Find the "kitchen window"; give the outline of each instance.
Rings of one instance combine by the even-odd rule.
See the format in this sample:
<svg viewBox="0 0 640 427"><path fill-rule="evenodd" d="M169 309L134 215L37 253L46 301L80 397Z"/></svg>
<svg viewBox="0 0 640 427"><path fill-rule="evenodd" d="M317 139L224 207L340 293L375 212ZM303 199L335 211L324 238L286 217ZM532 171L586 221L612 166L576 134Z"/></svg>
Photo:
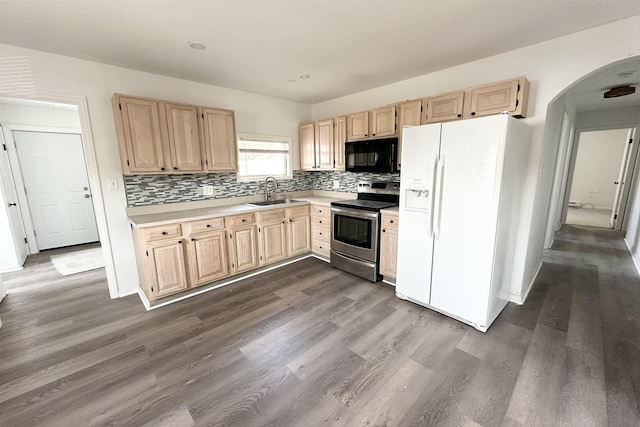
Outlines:
<svg viewBox="0 0 640 427"><path fill-rule="evenodd" d="M266 176L272 176L277 179L292 179L291 162L291 138L282 136L270 136L250 134L238 134L238 181L259 181L264 180Z"/></svg>

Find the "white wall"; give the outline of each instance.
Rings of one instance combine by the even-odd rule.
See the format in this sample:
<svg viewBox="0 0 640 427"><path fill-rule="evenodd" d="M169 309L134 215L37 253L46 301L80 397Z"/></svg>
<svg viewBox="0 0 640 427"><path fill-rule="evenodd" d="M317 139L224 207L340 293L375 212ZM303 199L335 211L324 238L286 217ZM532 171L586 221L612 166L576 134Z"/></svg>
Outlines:
<svg viewBox="0 0 640 427"><path fill-rule="evenodd" d="M7 45L0 43L0 96L13 96L52 99L56 94L77 95L87 97L92 135L94 140L107 223L111 243L119 296L136 292L138 282L131 233L125 210L126 204L125 194L122 186L117 190L108 190L106 179L117 177L121 184L121 173L111 101L114 92L236 110L237 132L292 136L294 143L294 165L299 164L297 151L298 123L310 119L310 109L308 105L270 97L141 72ZM24 70L14 85L10 80L16 67ZM7 71L4 78L2 67L6 67Z"/></svg>
<svg viewBox="0 0 640 427"><path fill-rule="evenodd" d="M618 180L624 150L627 144L629 129L611 130L582 132L580 135L572 181L569 201L573 202L590 203L597 209L609 209L613 207L616 189L614 182Z"/></svg>
<svg viewBox="0 0 640 427"><path fill-rule="evenodd" d="M545 232L563 117L564 105L558 102L547 116L549 104L575 82L605 65L640 54L640 16L631 18L591 29L437 72L318 104L312 106L312 119L318 119L361 110L393 102L436 94L508 78L525 75L531 83L528 118L524 120L532 126L532 141L528 168L526 189L522 196L522 212L514 277L511 295L513 300L519 300L527 291L540 263L545 237Z"/></svg>

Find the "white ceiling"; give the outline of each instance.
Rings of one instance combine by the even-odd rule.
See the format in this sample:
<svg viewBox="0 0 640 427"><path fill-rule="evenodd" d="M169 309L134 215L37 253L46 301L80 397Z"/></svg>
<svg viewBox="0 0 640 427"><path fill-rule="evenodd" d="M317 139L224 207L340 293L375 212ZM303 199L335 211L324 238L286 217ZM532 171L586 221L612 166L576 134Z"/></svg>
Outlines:
<svg viewBox="0 0 640 427"><path fill-rule="evenodd" d="M446 68L631 16L640 14L640 1L636 0L256 0L56 0L1 0L0 42L170 76L309 103L316 103ZM187 47L187 41L203 43L208 49L199 51ZM312 78L301 80L299 74L309 74Z"/></svg>

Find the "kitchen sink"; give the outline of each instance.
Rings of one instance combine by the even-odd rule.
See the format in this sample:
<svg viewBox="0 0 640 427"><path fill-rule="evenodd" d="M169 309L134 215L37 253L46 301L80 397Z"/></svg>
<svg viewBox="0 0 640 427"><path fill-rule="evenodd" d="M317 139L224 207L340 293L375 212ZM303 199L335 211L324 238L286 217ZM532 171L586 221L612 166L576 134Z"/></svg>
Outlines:
<svg viewBox="0 0 640 427"><path fill-rule="evenodd" d="M288 199L276 199L278 200L263 201L257 202L247 203L248 205L257 206L265 206L279 204L283 204L297 202L301 202L300 200Z"/></svg>

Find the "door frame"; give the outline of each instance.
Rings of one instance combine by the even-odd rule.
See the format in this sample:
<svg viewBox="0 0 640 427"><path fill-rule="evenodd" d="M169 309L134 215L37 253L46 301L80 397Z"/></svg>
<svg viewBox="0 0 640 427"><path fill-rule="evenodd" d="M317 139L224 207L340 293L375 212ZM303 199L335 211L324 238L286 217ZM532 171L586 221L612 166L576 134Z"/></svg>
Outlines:
<svg viewBox="0 0 640 427"><path fill-rule="evenodd" d="M37 243L37 237L34 232L35 228L31 213L31 208L28 200L20 162L18 157L16 144L13 133L15 131L46 133L54 133L79 135L82 139L81 130L77 128L70 128L30 125L11 124L1 123L3 135L7 145L7 150L9 157L9 161L12 171L15 186L15 190L19 201L30 254L41 252Z"/></svg>
<svg viewBox="0 0 640 427"><path fill-rule="evenodd" d="M110 298L119 298L117 280L114 263L111 240L109 235L103 194L101 186L94 140L93 140L87 100L85 96L43 92L39 92L39 96L33 97L19 97L7 95L6 98L27 99L47 102L69 104L77 106L80 125L80 129L73 129L75 133L79 133L81 137L85 163L90 187L93 196L92 201L97 228L105 265L105 270ZM32 130L36 127L40 132L45 127L39 126L17 125L3 124L3 129L6 125L10 129L9 133L12 134L12 130ZM21 170L18 174L14 169L13 176L20 175L21 180ZM15 145L12 138L11 142L15 151ZM24 200L20 200L21 206ZM30 227L31 233L34 227ZM47 129L55 129L51 127ZM35 243L35 235L33 238Z"/></svg>
<svg viewBox="0 0 640 427"><path fill-rule="evenodd" d="M629 185L625 185L626 189L621 196L621 203L625 207L618 209L623 213L622 221L618 221L614 230L619 231L625 231L628 221L628 216L632 203L633 194L630 190L632 185L636 182L636 176L638 175L640 152L638 146L640 143L638 136L637 124L631 125L617 125L579 128L575 129L574 137L572 142L570 162L566 180L565 191L562 201L562 206L561 223L565 225L567 216L571 185L573 178L579 145L579 141L582 134L588 132L627 129L636 129L632 147L629 155L630 165L625 181Z"/></svg>

